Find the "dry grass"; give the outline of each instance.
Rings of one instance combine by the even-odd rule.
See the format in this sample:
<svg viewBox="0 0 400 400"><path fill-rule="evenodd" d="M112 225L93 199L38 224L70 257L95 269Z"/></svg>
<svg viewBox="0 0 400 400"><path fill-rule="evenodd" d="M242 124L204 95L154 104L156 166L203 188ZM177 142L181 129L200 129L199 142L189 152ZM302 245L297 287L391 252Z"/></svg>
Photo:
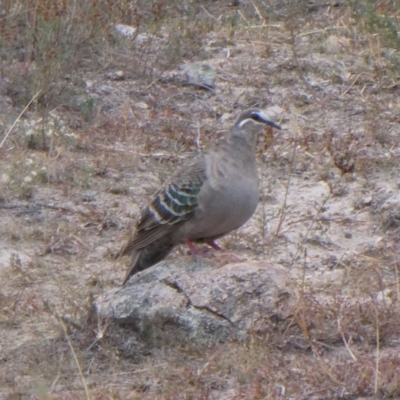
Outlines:
<svg viewBox="0 0 400 400"><path fill-rule="evenodd" d="M239 7L217 2L187 2L97 1L75 2L40 0L31 3L15 0L0 4L0 125L4 133L0 138L0 331L0 399L311 399L400 398L400 353L399 210L382 207L391 193L398 192L400 103L398 99L400 9L395 2L351 1L330 6L324 3L243 1ZM173 167L198 150L217 141L232 121L218 122L220 116L254 105L266 108L279 105L283 112L277 115L285 129L267 152L260 143L260 171L263 177L260 208L251 223L221 243L252 258L265 257L288 267L303 293L292 321L277 334L251 335L246 343L230 343L204 349L192 344L150 346L141 342L128 328L114 326L97 319L92 306L94 296L120 284L125 268L113 258L141 205ZM217 70L217 94L183 85L180 63L205 60ZM137 28L131 37L118 36L114 25L123 24Z"/></svg>

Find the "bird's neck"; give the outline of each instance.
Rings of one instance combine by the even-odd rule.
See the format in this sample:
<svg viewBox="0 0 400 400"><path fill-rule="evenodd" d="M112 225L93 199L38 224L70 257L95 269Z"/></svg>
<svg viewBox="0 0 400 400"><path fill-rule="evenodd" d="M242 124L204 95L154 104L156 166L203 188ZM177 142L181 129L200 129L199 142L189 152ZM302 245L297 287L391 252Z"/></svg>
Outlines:
<svg viewBox="0 0 400 400"><path fill-rule="evenodd" d="M237 132L233 131L226 139L226 143L234 149L236 149L241 153L246 152L250 152L255 155L258 135L258 132L247 132L245 133L241 132Z"/></svg>

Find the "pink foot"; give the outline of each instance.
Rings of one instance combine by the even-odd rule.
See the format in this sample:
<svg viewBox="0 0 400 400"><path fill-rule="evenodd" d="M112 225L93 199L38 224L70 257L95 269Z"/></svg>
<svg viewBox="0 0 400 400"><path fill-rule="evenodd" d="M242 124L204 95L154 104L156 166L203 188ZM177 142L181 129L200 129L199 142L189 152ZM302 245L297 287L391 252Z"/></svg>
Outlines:
<svg viewBox="0 0 400 400"><path fill-rule="evenodd" d="M198 250L190 239L188 239L187 242L187 244L189 248L190 252L192 255L196 255L198 254Z"/></svg>
<svg viewBox="0 0 400 400"><path fill-rule="evenodd" d="M222 251L217 257L218 261L224 265L229 263L242 262L246 260L246 258L241 256L236 255L236 254L224 251L221 247L217 245L214 241L210 240L205 242L215 250ZM206 256L209 249L205 248L197 249L194 244L192 240L188 239L187 242L191 255L196 256Z"/></svg>
<svg viewBox="0 0 400 400"><path fill-rule="evenodd" d="M210 249L206 248L197 249L194 244L192 240L188 239L187 242L190 252L193 255L204 256L209 252L207 251ZM219 246L212 241L206 242L208 244L214 249L217 250L222 250Z"/></svg>
<svg viewBox="0 0 400 400"><path fill-rule="evenodd" d="M212 240L208 240L210 241L206 241L207 244L214 249L218 251L220 251L223 249Z"/></svg>

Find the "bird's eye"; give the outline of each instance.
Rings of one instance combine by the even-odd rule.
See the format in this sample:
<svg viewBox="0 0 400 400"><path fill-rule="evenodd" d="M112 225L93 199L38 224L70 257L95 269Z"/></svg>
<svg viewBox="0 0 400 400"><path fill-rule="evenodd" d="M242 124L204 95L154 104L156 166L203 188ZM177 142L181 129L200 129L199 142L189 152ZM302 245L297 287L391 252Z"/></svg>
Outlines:
<svg viewBox="0 0 400 400"><path fill-rule="evenodd" d="M257 113L255 112L251 114L251 118L256 121L259 122L265 123L264 122L266 121Z"/></svg>

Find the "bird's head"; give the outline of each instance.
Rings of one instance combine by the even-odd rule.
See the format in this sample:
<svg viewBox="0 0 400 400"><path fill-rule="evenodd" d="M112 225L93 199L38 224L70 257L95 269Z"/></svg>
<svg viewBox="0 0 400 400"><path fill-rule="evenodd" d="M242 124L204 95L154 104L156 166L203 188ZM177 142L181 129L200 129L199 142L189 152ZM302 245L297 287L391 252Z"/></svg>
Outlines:
<svg viewBox="0 0 400 400"><path fill-rule="evenodd" d="M257 138L259 134L263 132L268 135L272 141L272 132L265 130L266 126L270 126L278 129L282 128L277 124L269 119L268 115L263 111L259 109L255 108L251 108L241 113L241 114L237 120L231 132L230 140L245 142L249 144L253 148L255 148L257 142Z"/></svg>
<svg viewBox="0 0 400 400"><path fill-rule="evenodd" d="M237 120L234 127L242 130L246 130L251 129L251 130L256 129L263 126L268 125L278 129L282 129L279 125L269 119L268 115L263 111L259 109L255 108L251 108L241 113L241 114Z"/></svg>

